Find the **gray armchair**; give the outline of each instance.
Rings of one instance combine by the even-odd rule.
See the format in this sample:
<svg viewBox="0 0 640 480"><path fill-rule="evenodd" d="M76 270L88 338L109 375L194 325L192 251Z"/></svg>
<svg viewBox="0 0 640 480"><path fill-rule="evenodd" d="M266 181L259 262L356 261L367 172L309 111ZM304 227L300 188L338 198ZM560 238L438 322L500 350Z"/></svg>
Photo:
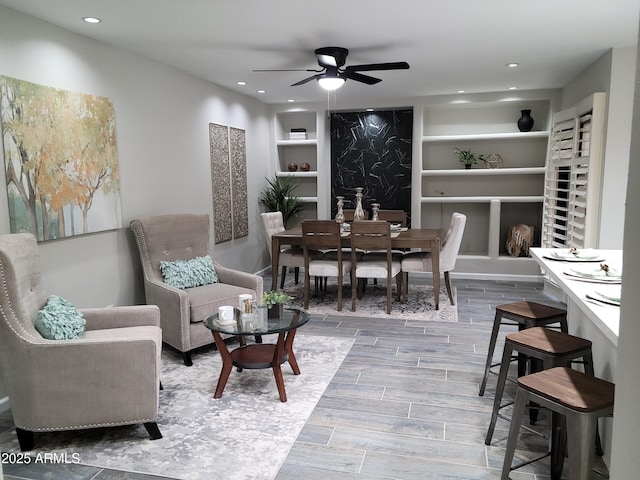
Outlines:
<svg viewBox="0 0 640 480"><path fill-rule="evenodd" d="M33 327L38 311L44 307L48 298L42 285L37 244L33 234L0 235L0 367L8 394L21 450L31 450L34 444L34 432L82 429L143 423L152 439L162 438L157 425L159 378L162 335L159 325L160 315L156 306L132 306L80 310L86 321L86 330L75 340L47 340Z"/></svg>
<svg viewBox="0 0 640 480"><path fill-rule="evenodd" d="M239 294L251 294L255 300L261 299L263 291L263 280L260 276L224 267L217 263L213 263L220 282L191 288L179 289L164 283L160 268L160 261L188 260L197 257L209 255L210 227L209 216L205 214L177 214L151 217L133 220L130 225L136 239L143 271L146 303L158 305L161 312L161 322L164 342L182 352L185 365L192 366L191 350L214 342L210 331L202 324L205 319L218 311L218 307L225 305L237 305Z"/></svg>

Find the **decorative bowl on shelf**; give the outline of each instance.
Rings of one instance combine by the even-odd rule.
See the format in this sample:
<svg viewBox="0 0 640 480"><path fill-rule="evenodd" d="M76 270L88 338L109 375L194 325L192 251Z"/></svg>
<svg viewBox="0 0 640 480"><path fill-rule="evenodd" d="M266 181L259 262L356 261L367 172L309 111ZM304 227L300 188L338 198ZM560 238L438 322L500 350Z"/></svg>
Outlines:
<svg viewBox="0 0 640 480"><path fill-rule="evenodd" d="M311 167L309 163L308 163L305 162L300 165L300 170L306 172L310 171Z"/></svg>
<svg viewBox="0 0 640 480"><path fill-rule="evenodd" d="M298 167L298 165L297 164L292 162L288 164L288 169L290 172L294 172L297 171Z"/></svg>

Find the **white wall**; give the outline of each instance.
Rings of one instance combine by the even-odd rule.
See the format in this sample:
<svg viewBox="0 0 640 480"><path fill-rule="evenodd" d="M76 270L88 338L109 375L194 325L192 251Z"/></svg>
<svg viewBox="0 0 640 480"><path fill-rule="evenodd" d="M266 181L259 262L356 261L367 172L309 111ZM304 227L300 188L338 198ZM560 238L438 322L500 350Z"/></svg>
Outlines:
<svg viewBox="0 0 640 480"><path fill-rule="evenodd" d="M640 427L638 418L638 400L640 396L640 384L637 380L640 361L640 350L637 345L640 340L640 323L637 318L640 307L640 298L637 293L640 283L640 255L634 254L640 234L640 216L634 207L640 203L640 67L640 58L638 56L635 79L635 99L633 103L633 117L626 203L630 206L626 211L624 238L624 251L621 316L620 332L617 353L616 396L614 408L611 479L636 479L640 470L640 457L637 450L640 443Z"/></svg>
<svg viewBox="0 0 640 480"><path fill-rule="evenodd" d="M47 242L39 244L44 281L47 291L61 295L80 307L135 304L144 301L137 256L128 229L129 221L140 216L184 212L213 214L208 125L212 122L245 129L246 133L250 235L245 238L212 246L214 256L221 264L254 273L269 263L259 216L257 197L268 175L269 121L267 105L195 78L177 70L67 31L0 6L0 74L52 87L111 98L115 110L120 173L123 224L121 229ZM4 164L0 147L0 233L10 233ZM0 383L0 410L3 406L4 389Z"/></svg>
<svg viewBox="0 0 640 480"><path fill-rule="evenodd" d="M108 97L112 100L115 110L120 172L123 224L120 230L74 237L40 244L44 281L49 291L61 295L81 307L139 303L143 300L140 284L135 282L138 262L127 229L129 221L140 216L184 212L213 214L208 126L210 122L246 129L250 234L247 238L212 246L215 259L226 265L254 273L265 266L268 257L258 217L257 196L267 175L268 129L268 108L262 103L190 76L177 70L69 32L0 6L0 74L58 88ZM0 233L9 233L4 168L0 177Z"/></svg>
<svg viewBox="0 0 640 480"><path fill-rule="evenodd" d="M637 47L627 47L610 50L572 81L564 87L562 95L562 110L570 107L596 92L607 92L607 130L605 140L604 167L602 189L602 198L598 244L600 248L615 249L622 248L625 210L624 205L627 180L626 173L629 166L629 152L628 147L630 140L636 57Z"/></svg>

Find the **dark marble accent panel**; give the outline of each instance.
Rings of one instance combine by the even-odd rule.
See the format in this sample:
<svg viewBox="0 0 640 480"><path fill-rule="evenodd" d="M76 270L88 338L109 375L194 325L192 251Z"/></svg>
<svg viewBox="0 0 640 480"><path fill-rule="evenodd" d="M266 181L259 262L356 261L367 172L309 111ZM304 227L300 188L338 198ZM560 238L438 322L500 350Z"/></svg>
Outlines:
<svg viewBox="0 0 640 480"><path fill-rule="evenodd" d="M370 210L372 203L379 203L382 209L402 209L410 215L411 203L412 145L413 113L412 109L366 112L342 112L332 113L330 118L332 219L337 212L336 196L345 196L345 209L355 209L355 188L363 186L363 208Z"/></svg>

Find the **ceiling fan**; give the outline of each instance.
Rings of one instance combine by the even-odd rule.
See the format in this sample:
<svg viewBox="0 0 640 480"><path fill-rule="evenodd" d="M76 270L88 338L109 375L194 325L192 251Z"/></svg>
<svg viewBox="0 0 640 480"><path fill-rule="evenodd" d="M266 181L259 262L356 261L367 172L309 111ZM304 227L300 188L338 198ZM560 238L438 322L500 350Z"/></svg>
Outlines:
<svg viewBox="0 0 640 480"><path fill-rule="evenodd" d="M302 85L316 79L322 87L328 90L334 90L340 87L348 79L371 85L379 83L381 79L359 73L363 71L376 71L406 69L410 68L408 62L396 62L354 65L344 67L349 50L342 47L323 47L315 50L315 55L318 63L321 69L266 70L253 70L254 72L269 71L301 71L316 72L316 74L295 83L292 86Z"/></svg>

